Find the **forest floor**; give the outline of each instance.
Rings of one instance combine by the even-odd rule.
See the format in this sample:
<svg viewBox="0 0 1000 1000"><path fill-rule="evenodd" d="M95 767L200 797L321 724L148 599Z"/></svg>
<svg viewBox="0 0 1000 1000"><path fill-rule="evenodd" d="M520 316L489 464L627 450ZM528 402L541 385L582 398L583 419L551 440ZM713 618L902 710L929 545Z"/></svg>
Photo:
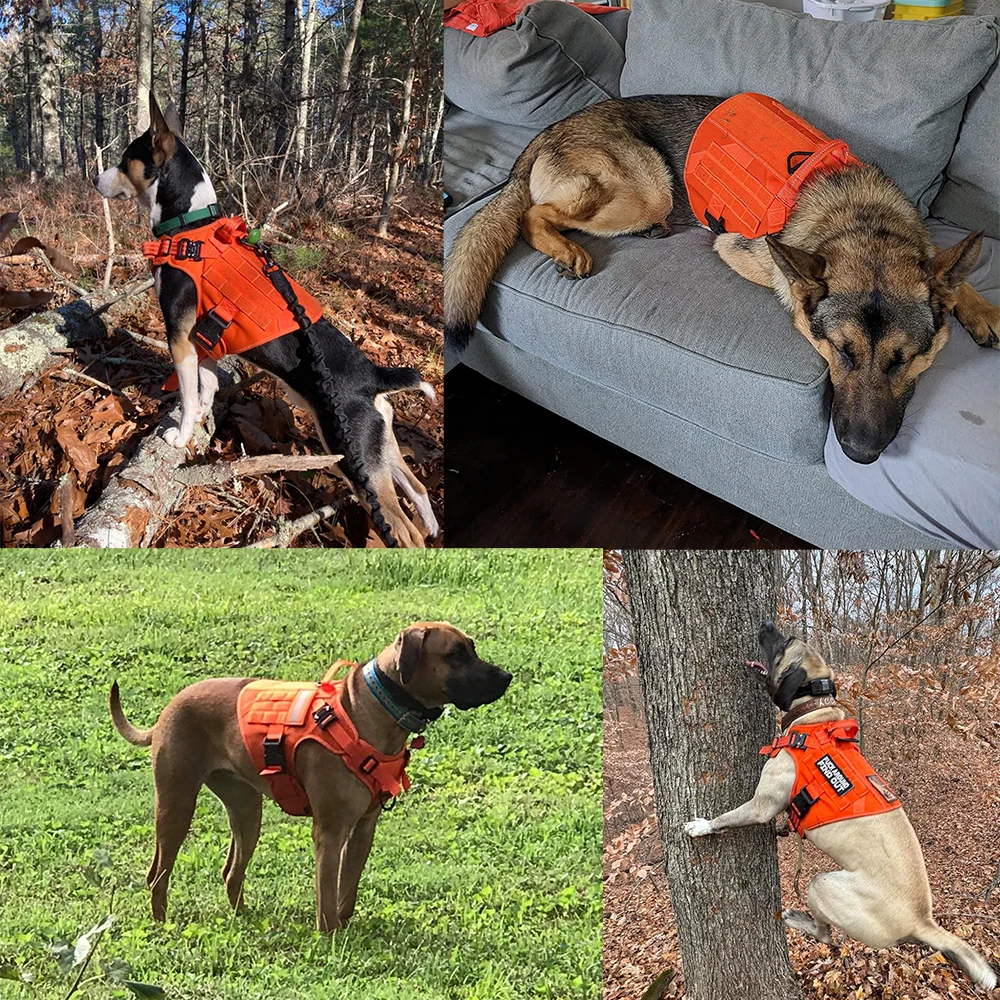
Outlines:
<svg viewBox="0 0 1000 1000"><path fill-rule="evenodd" d="M76 346L24 390L0 402L0 545L45 547L59 536L58 482L67 471L74 475L74 518L84 513L177 400L159 387L171 368L159 304L151 290L135 298L114 325L165 342L163 351L115 331L107 340ZM279 262L323 304L326 317L378 364L416 366L441 396L443 385L441 322L441 212L439 192L414 190L397 199L387 240L376 236L377 203L370 197L328 206L323 213L307 206L281 213L265 238ZM241 546L274 533L280 519L290 520L349 497L348 487L330 470L243 477L218 486L189 487L156 532L153 546ZM107 244L100 199L88 182L78 178L45 187L22 182L5 185L0 211L20 211L22 223L10 239L30 233L78 261L82 275L75 282L86 289L98 288L104 274ZM211 443L211 458L228 461L257 454L323 454L314 425L305 413L290 406L274 379L266 376L238 390ZM427 488L439 522L443 506L443 409L416 392L393 395L400 449ZM111 279L113 289L148 273L147 261L137 252L150 231L133 203L110 202L119 252ZM381 546L359 502L343 502L337 519L325 521L295 541L296 546ZM14 263L0 259L0 279L12 289L53 288L57 295L44 309L58 308L78 295L56 280L39 259L21 257ZM28 312L0 313L0 330L26 318ZM250 205L263 218L272 205ZM80 373L103 384L102 388L79 377ZM256 371L244 362L245 377Z"/></svg>
<svg viewBox="0 0 1000 1000"><path fill-rule="evenodd" d="M66 997L79 968L65 972L77 937L112 913L115 918L76 991L75 1000L125 998L121 977L157 986L172 1000L598 1000L601 988L601 736L599 560L593 552L566 550L386 552L346 551L332 559L322 552L93 551L0 553L0 637L11 685L0 706L0 760L4 761L0 846L0 996L14 1000ZM170 881L167 923L153 923L144 879L153 847L153 786L149 751L118 738L108 717L107 690L117 678L125 712L137 726L150 726L173 693L202 678L234 675L316 679L338 658L365 660L411 620L447 617L474 637L481 655L512 670L515 682L499 701L469 712L446 709L407 768L414 786L380 819L352 923L331 938L316 933L311 825L265 801L262 837L248 869L246 913L231 912L220 876L230 839L219 799L204 789ZM72 706L52 694L55 677L71 678Z"/></svg>
<svg viewBox="0 0 1000 1000"><path fill-rule="evenodd" d="M971 720L902 717L893 699L884 698L866 710L866 755L901 799L923 849L934 901L935 917L943 927L970 941L994 966L1000 964L1000 887L993 891L988 908L982 898L1000 863L1000 752L977 734ZM605 717L605 792L617 804L612 811L605 805L606 824L613 835L605 847L604 904L605 1000L639 1000L657 977L669 968L677 971L662 997L671 1000L685 996L676 927L673 920L656 819L644 717L623 707L616 722L609 711ZM835 931L833 947L788 930L789 954L807 1000L970 1000L979 995L964 974L926 947L904 945L877 952ZM805 892L812 875L837 868L830 859L804 841L799 896L795 887L798 838L793 835L777 839L784 908L806 909ZM628 815L611 818L623 807Z"/></svg>

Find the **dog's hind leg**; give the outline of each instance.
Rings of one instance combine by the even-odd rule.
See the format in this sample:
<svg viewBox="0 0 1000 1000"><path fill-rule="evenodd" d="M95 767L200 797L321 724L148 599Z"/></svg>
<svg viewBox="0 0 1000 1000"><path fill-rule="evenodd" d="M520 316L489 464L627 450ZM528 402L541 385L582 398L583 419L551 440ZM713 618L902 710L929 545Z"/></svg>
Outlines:
<svg viewBox="0 0 1000 1000"><path fill-rule="evenodd" d="M521 218L521 232L524 239L535 249L552 258L560 275L570 278L584 278L590 275L593 266L591 257L583 248L561 235L561 230L580 227L574 225L573 219L553 204L545 203L532 206Z"/></svg>
<svg viewBox="0 0 1000 1000"><path fill-rule="evenodd" d="M1000 349L1000 309L988 301L967 282L963 282L957 289L956 300L953 310L955 316L978 345L988 348Z"/></svg>
<svg viewBox="0 0 1000 1000"><path fill-rule="evenodd" d="M151 895L151 907L154 920L161 922L165 920L169 878L181 845L189 830L197 799L198 785L193 783L182 775L173 774L166 776L158 770L154 759L154 775L156 786L155 829L156 842L154 858L147 877L147 882Z"/></svg>
<svg viewBox="0 0 1000 1000"><path fill-rule="evenodd" d="M223 771L216 771L207 778L206 784L223 803L228 815L231 832L231 840L223 875L230 904L235 911L243 911L243 887L246 869L259 839L262 809L262 796L258 791L236 776Z"/></svg>
<svg viewBox="0 0 1000 1000"><path fill-rule="evenodd" d="M749 239L735 233L724 233L717 236L713 244L713 249L724 262L741 276L754 283L767 287L773 287L774 268L764 238Z"/></svg>
<svg viewBox="0 0 1000 1000"><path fill-rule="evenodd" d="M832 943L829 925L816 920L812 914L803 911L785 910L782 915L783 922L786 926L800 931L824 943Z"/></svg>
<svg viewBox="0 0 1000 1000"><path fill-rule="evenodd" d="M907 932L901 928L910 922L908 905L904 900L887 900L884 887L878 885L867 875L862 872L835 871L820 874L814 877L808 888L807 899L810 911L824 924L836 926L849 936L875 949L889 947L905 937Z"/></svg>

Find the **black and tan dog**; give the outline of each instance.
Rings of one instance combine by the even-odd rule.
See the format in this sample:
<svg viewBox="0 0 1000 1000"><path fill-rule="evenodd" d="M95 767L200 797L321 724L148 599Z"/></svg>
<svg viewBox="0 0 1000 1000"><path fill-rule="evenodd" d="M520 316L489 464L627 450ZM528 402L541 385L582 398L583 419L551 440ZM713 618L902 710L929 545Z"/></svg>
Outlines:
<svg viewBox="0 0 1000 1000"><path fill-rule="evenodd" d="M117 682L110 691L110 710L116 729L130 744L151 747L156 796L154 857L147 879L154 919L165 920L168 882L180 847L188 832L200 788L206 784L225 804L233 836L223 874L231 906L242 909L244 875L260 834L262 796L271 794L270 786L255 767L242 738L237 708L240 693L251 681L250 677L203 680L182 690L170 701L151 730L139 731L123 716ZM489 704L503 695L512 679L508 672L477 657L473 640L447 622L419 622L408 627L373 660L374 677L361 667L354 667L345 680L340 703L362 739L382 755L401 754L411 729L403 726L413 712L432 722L446 703L465 710ZM359 881L370 850L382 804L339 757L312 739L298 745L294 766L311 808L316 867L317 926L326 934L345 924L354 912Z"/></svg>
<svg viewBox="0 0 1000 1000"><path fill-rule="evenodd" d="M785 911L784 923L829 944L831 924L870 947L880 949L902 942L925 942L962 968L974 982L988 989L996 988L996 973L979 953L964 941L940 927L933 918L931 893L920 845L904 811L876 774L868 777L894 807L874 815L853 815L805 830L804 836L841 866L842 870L815 875L808 888L809 912ZM759 641L766 663L754 665L754 676L764 681L770 697L783 712L781 732L847 719L848 715L826 691L835 691L833 671L813 648L794 636L783 636L770 621L760 626ZM747 825L768 823L783 811L797 808L792 796L797 783L797 766L792 749L784 748L767 759L752 800L711 820L697 818L684 826L690 837L700 837ZM846 793L845 778L829 755L821 759L821 773L831 782L831 802ZM808 796L803 802L808 811Z"/></svg>
<svg viewBox="0 0 1000 1000"><path fill-rule="evenodd" d="M387 395L406 389L419 389L433 401L435 392L414 368L377 366L328 320L320 318L304 331L297 330L243 352L242 356L279 379L293 402L311 413L327 454L343 454L338 470L371 515L386 544L422 548L426 535L437 536L438 526L425 488L403 459L392 427L393 411ZM108 199L136 199L149 213L153 233L181 234L219 214L215 190L204 168L182 140L178 122L169 107L164 114L150 94L150 128L128 145L118 164L105 170L95 181L98 192ZM210 412L218 385L216 361L210 357L199 362L193 335L203 316L198 315L199 293L192 278L174 266L154 266L156 289L165 322L169 345L179 382L182 411L180 427L168 429L163 437L171 446L186 449L196 424ZM395 487L399 487L414 506L420 525L415 524L400 506Z"/></svg>
<svg viewBox="0 0 1000 1000"><path fill-rule="evenodd" d="M949 337L947 317L951 311L982 347L1000 347L1000 312L965 282L976 261L983 234L975 232L950 249L936 251L918 212L876 166L860 165L807 182L788 221L778 236L749 240L735 234L719 234L713 247L727 264L748 280L774 289L796 326L828 363L834 392L832 421L845 455L858 463L874 462L897 434L919 375L928 368ZM516 161L505 188L464 226L456 238L445 268L445 334L450 347L461 350L471 338L490 280L519 234L534 248L551 257L560 273L571 278L587 278L593 265L588 252L561 234L569 228L605 237L667 228L668 224L696 225L681 177L695 128L722 99L686 96L647 96L601 102L540 132Z"/></svg>

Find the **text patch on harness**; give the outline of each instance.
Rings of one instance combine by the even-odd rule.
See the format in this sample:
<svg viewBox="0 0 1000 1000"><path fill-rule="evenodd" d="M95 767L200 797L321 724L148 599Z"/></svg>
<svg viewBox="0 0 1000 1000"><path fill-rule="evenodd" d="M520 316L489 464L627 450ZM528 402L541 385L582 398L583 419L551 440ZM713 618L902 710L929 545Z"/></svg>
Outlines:
<svg viewBox="0 0 1000 1000"><path fill-rule="evenodd" d="M838 796L843 796L852 789L853 785L846 776L837 766L828 754L816 761L816 768L827 781Z"/></svg>

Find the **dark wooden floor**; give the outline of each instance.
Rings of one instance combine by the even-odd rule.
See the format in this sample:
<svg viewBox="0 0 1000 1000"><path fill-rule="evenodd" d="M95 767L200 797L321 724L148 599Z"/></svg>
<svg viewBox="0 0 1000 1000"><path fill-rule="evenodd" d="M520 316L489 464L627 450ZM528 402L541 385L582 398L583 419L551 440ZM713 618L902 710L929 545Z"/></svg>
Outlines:
<svg viewBox="0 0 1000 1000"><path fill-rule="evenodd" d="M445 390L446 544L450 547L500 547L809 548L805 542L609 443L492 382L467 367L459 366L447 375Z"/></svg>

